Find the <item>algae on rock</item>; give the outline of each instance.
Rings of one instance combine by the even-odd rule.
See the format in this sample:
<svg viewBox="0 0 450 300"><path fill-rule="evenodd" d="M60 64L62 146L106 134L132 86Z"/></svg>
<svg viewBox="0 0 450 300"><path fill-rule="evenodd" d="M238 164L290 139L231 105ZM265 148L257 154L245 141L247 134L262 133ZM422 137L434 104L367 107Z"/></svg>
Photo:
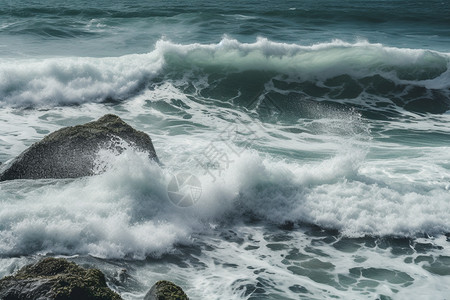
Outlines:
<svg viewBox="0 0 450 300"><path fill-rule="evenodd" d="M162 280L155 283L145 297L144 300L189 300L189 299L182 289L182 288L169 281Z"/></svg>
<svg viewBox="0 0 450 300"><path fill-rule="evenodd" d="M64 299L71 300L81 299L92 300L119 300L122 298L107 286L104 274L99 269L85 269L65 259L50 258L46 258L35 264L28 265L19 270L17 274L0 279L0 299L16 300L29 299L51 299L60 300Z"/></svg>

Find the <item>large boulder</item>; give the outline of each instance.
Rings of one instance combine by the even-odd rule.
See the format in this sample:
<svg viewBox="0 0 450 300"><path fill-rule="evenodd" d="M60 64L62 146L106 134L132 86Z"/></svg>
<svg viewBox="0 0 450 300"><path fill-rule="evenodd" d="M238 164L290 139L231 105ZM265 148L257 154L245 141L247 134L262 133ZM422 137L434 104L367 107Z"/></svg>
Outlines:
<svg viewBox="0 0 450 300"><path fill-rule="evenodd" d="M93 175L95 168L95 161L96 155L101 148L113 148L120 151L123 147L124 142L131 145L139 150L148 152L150 158L158 162L158 159L150 137L145 133L134 129L122 120L117 115L108 114L96 121L76 126L64 128L50 134L40 141L34 144L16 158L10 162L1 166L0 173L0 181L19 179L65 178L74 178Z"/></svg>
<svg viewBox="0 0 450 300"><path fill-rule="evenodd" d="M144 298L144 300L189 300L189 299L182 289L182 288L169 281L162 280L155 283L149 291Z"/></svg>
<svg viewBox="0 0 450 300"><path fill-rule="evenodd" d="M37 263L23 267L13 276L7 276L0 280L0 299L11 300L27 300L31 299L42 300L54 299L77 300L81 299L92 300L121 300L120 296L107 287L104 274L99 269L85 269L78 266L74 263L64 259L46 258Z"/></svg>

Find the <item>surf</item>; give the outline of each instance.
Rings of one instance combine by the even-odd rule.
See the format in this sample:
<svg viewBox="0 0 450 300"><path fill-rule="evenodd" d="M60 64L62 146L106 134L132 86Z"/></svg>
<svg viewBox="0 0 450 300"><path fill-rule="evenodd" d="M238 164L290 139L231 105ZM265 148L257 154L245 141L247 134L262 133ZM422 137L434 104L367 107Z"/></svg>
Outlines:
<svg viewBox="0 0 450 300"><path fill-rule="evenodd" d="M162 80L177 85L183 77L193 83L185 87L197 89L196 95L223 100L233 98L246 103L261 95L268 95L272 92L285 97L296 98L305 97L309 100L356 104L368 104L375 96L377 102L389 102L394 106L404 107L419 111L441 113L448 109L450 89L450 54L422 49L406 49L389 47L364 41L349 43L338 40L306 46L299 44L280 43L261 38L253 43L242 43L230 38L225 38L216 44L178 44L163 40L157 41L152 52L146 53L104 58L72 57L51 58L42 60L10 59L0 62L0 105L5 107L51 107L113 101L122 102L155 86ZM255 89L260 91L260 95L255 94ZM226 93L220 94L226 88Z"/></svg>

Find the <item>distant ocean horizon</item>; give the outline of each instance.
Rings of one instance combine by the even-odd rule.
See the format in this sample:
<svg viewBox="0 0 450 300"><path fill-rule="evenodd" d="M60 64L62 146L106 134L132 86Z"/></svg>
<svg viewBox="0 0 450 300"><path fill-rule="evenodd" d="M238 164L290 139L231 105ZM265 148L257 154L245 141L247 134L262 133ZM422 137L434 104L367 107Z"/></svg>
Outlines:
<svg viewBox="0 0 450 300"><path fill-rule="evenodd" d="M118 155L102 149L98 154L98 164L107 171L95 176L73 179L16 180L0 182L0 277L12 274L22 266L46 256L65 257L77 263L98 268L105 273L108 285L125 299L142 299L153 283L164 278L180 285L191 299L449 299L450 272L450 1L413 1L314 0L295 1L155 1L19 0L0 2L0 163L6 163L56 129L90 122L106 114L114 114L151 137L161 164L150 161L147 155L131 147ZM122 282L117 273L126 268L129 279Z"/></svg>

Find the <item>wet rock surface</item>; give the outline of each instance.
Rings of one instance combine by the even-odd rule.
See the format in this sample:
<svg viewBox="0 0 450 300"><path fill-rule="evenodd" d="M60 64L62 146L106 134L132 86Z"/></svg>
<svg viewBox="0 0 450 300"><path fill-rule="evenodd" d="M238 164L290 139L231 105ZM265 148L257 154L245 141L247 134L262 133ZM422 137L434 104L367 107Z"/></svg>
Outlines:
<svg viewBox="0 0 450 300"><path fill-rule="evenodd" d="M35 299L39 300L50 299L56 299L60 300L65 299L70 300L81 299L94 300L98 299L105 300L119 300L122 298L107 286L104 274L99 269L86 269L64 259L50 258L45 258L35 264L25 266L14 275L5 277L0 280L0 299L7 300L16 300Z"/></svg>
<svg viewBox="0 0 450 300"><path fill-rule="evenodd" d="M95 174L95 159L97 154L100 149L111 149L118 150L119 154L124 141L125 142L138 150L148 152L149 158L159 162L150 137L146 133L136 130L115 115L109 114L100 118L99 120L81 125L63 128L48 135L40 141L34 144L9 163L1 165L0 170L0 181L19 179L67 178L76 178Z"/></svg>
<svg viewBox="0 0 450 300"><path fill-rule="evenodd" d="M154 284L150 290L143 299L146 300L187 300L189 299L182 289L182 288L169 281L161 280Z"/></svg>

